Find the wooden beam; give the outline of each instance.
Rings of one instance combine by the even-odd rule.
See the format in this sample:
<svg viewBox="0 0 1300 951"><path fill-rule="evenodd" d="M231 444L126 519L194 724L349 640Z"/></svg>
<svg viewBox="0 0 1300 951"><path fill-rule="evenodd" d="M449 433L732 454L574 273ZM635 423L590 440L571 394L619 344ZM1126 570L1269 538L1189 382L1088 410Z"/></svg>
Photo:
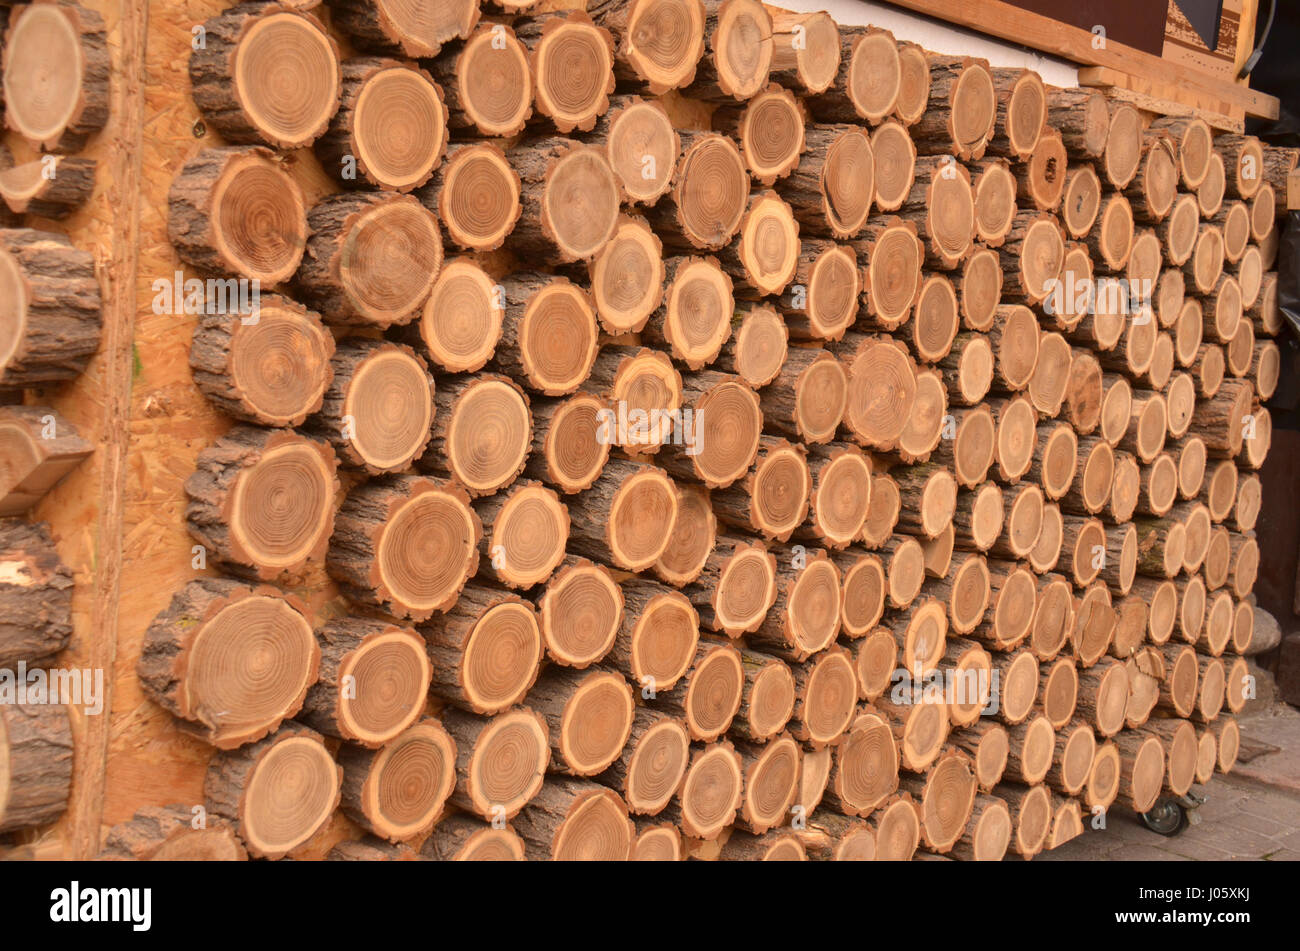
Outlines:
<svg viewBox="0 0 1300 951"><path fill-rule="evenodd" d="M1157 82L1104 67L1085 67L1079 69L1079 84L1083 86L1100 88L1108 97L1123 99L1146 111L1170 115L1196 115L1215 128L1240 134L1244 132L1245 112L1242 108L1209 96L1201 95L1168 82Z"/></svg>
<svg viewBox="0 0 1300 951"><path fill-rule="evenodd" d="M1247 114L1269 119L1277 118L1279 106L1277 98L1238 85L1213 79L1200 72L1109 40L1100 49L1093 46L1096 37L1092 33L1022 9L1000 0L964 0L959 4L946 0L888 0L891 5L922 13L1012 42L1057 55L1084 65L1105 67L1157 81L1173 83L1196 92L1216 97L1244 109Z"/></svg>

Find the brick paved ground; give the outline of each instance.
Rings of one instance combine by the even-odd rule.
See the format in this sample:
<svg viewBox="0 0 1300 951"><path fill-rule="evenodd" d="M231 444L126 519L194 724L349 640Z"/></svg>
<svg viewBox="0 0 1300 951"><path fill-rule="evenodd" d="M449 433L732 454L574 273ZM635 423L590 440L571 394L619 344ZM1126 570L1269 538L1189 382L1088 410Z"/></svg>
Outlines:
<svg viewBox="0 0 1300 951"><path fill-rule="evenodd" d="M1242 760L1229 776L1217 774L1207 786L1193 786L1193 791L1208 800L1196 811L1202 821L1171 838L1149 831L1135 814L1115 808L1107 818L1107 829L1091 830L1085 816L1085 834L1059 848L1041 855L1034 861L1085 860L1105 859L1114 861L1263 860L1275 861L1300 860L1300 711L1281 703L1269 711L1241 718Z"/></svg>

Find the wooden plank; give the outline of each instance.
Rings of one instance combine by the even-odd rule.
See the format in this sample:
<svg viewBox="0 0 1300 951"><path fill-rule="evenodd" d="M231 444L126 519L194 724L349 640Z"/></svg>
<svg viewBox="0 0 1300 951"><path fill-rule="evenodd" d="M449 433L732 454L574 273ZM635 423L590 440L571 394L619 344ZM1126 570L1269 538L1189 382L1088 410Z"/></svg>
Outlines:
<svg viewBox="0 0 1300 951"><path fill-rule="evenodd" d="M1094 34L1021 9L1000 0L967 0L958 6L947 0L889 0L890 4L928 15L1006 40L1058 55L1082 64L1105 67L1158 81L1171 82L1241 107L1248 114L1265 118L1277 118L1279 104L1276 98L1235 84L1216 80L1194 69L1112 42L1094 48Z"/></svg>
<svg viewBox="0 0 1300 951"><path fill-rule="evenodd" d="M1109 96L1126 100L1149 112L1176 115L1197 114L1213 127L1226 131L1240 133L1244 132L1244 109L1211 98L1200 96L1167 83L1157 83L1102 67L1087 67L1079 70L1079 85L1100 88Z"/></svg>

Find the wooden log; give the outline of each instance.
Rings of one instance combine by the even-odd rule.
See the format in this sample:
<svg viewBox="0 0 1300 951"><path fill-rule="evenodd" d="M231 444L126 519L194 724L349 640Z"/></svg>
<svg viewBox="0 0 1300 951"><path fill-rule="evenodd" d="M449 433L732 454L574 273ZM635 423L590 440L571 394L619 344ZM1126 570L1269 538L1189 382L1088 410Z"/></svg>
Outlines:
<svg viewBox="0 0 1300 951"><path fill-rule="evenodd" d="M917 799L922 842L927 849L940 854L949 852L965 829L972 812L977 792L977 785L966 755L956 750L947 750L924 776L905 774L900 778L900 788Z"/></svg>
<svg viewBox="0 0 1300 951"><path fill-rule="evenodd" d="M899 765L902 771L923 774L940 756L943 744L948 735L949 727L946 705L942 700L922 700L912 695L922 691L921 684L902 681L887 698L882 698L876 702L875 707L887 722L892 732L899 751ZM904 703L896 703L892 697L895 692Z"/></svg>
<svg viewBox="0 0 1300 951"><path fill-rule="evenodd" d="M832 647L810 660L793 668L795 687L795 705L790 724L791 735L814 750L824 748L837 741L853 721L858 689L855 669L850 654L841 647Z"/></svg>
<svg viewBox="0 0 1300 951"><path fill-rule="evenodd" d="M997 96L997 117L994 137L990 140L988 150L991 154L1006 156L1022 161L1032 156L1047 123L1048 113L1047 92L1040 76L1032 70L998 68L990 70Z"/></svg>
<svg viewBox="0 0 1300 951"><path fill-rule="evenodd" d="M1044 500L1043 490L1036 484L1024 484L1012 489L1006 503L1005 530L989 549L991 554L1012 559L1026 558L1036 545L1041 531Z"/></svg>
<svg viewBox="0 0 1300 951"><path fill-rule="evenodd" d="M190 582L153 621L146 632L136 670L144 693L181 720L179 726L219 749L233 749L266 736L299 712L311 687L318 679L322 652L313 634L309 608L299 600L267 585L252 587L232 581L203 578ZM351 718L342 726L347 736L369 736ZM337 669L339 656L327 654L326 677ZM321 709L328 686L322 685L312 710ZM355 707L362 713L366 699L358 699ZM335 646L327 634L326 647Z"/></svg>
<svg viewBox="0 0 1300 951"><path fill-rule="evenodd" d="M1071 239L1078 240L1086 238L1093 226L1100 211L1102 199L1101 183L1093 165L1086 163L1069 164L1066 172L1062 198L1061 215L1062 224Z"/></svg>
<svg viewBox="0 0 1300 951"><path fill-rule="evenodd" d="M563 264L590 260L604 248L612 237L618 222L621 189L603 149L560 136L526 140L507 151L507 158L521 179L521 214L508 242L516 254L540 263ZM573 195L583 195L583 201L570 200Z"/></svg>
<svg viewBox="0 0 1300 951"><path fill-rule="evenodd" d="M787 352L788 333L786 324L777 308L767 304L753 304L742 316L731 337L720 352L715 364L721 371L738 375L752 388L758 389L772 382L783 369Z"/></svg>
<svg viewBox="0 0 1300 951"><path fill-rule="evenodd" d="M708 50L699 61L689 92L693 98L721 101L748 100L767 86L773 57L773 23L767 9L757 0L702 0L706 14L705 31L708 37Z"/></svg>
<svg viewBox="0 0 1300 951"><path fill-rule="evenodd" d="M163 807L151 806L138 809L131 819L117 824L108 831L103 847L97 858L101 860L134 861L245 861L249 856L230 822L215 816L206 818L200 828L194 828L195 816L190 807L178 804Z"/></svg>
<svg viewBox="0 0 1300 951"><path fill-rule="evenodd" d="M472 497L490 495L511 484L523 470L533 439L530 401L518 384L503 376L491 374L447 378L435 390L435 407L429 444L419 463L421 469L450 479Z"/></svg>
<svg viewBox="0 0 1300 951"><path fill-rule="evenodd" d="M538 16L516 20L514 24L516 35L528 48L534 87L534 102L537 115L548 117L557 131L563 134L574 130L589 131L609 106L608 95L614 92L614 41L610 31L596 25L585 12L575 10L563 15Z"/></svg>
<svg viewBox="0 0 1300 951"><path fill-rule="evenodd" d="M409 343L420 345L431 361L448 372L472 372L482 368L491 357L500 336L503 312L495 281L474 261L464 256L445 261L430 290L419 317L406 333Z"/></svg>
<svg viewBox="0 0 1300 951"><path fill-rule="evenodd" d="M544 646L534 605L499 587L470 582L463 588L451 609L419 626L433 670L430 692L450 703L477 714L495 715L521 702L537 679Z"/></svg>
<svg viewBox="0 0 1300 951"><path fill-rule="evenodd" d="M686 857L684 844L680 830L672 823L652 823L646 820L635 822L638 834L633 844L630 861L684 861Z"/></svg>
<svg viewBox="0 0 1300 951"><path fill-rule="evenodd" d="M67 808L72 780L74 747L68 708L65 702L52 703L47 696L39 702L25 697L29 684L23 684L23 697L13 696L14 687L11 679L8 691L11 695L0 707L0 750L4 753L3 798L0 813L0 831L6 832L43 825L55 821Z"/></svg>
<svg viewBox="0 0 1300 951"><path fill-rule="evenodd" d="M91 444L77 434L77 430L49 407L12 405L0 407L0 517L23 514L30 509L93 451Z"/></svg>
<svg viewBox="0 0 1300 951"><path fill-rule="evenodd" d="M693 370L698 370L715 360L732 333L731 320L735 310L732 279L713 257L683 257L670 257L664 263L666 283L662 301L651 313L643 329L643 342L666 350Z"/></svg>
<svg viewBox="0 0 1300 951"><path fill-rule="evenodd" d="M718 250L728 244L739 229L749 196L750 180L744 160L737 146L730 138L714 132L680 131L679 135L680 149L672 158L672 186L647 212L648 218L667 248L675 252L689 253L701 250Z"/></svg>
<svg viewBox="0 0 1300 951"><path fill-rule="evenodd" d="M1154 805L1164 784L1165 758L1161 740L1157 737L1143 734L1137 731L1127 731L1118 735L1114 741L1120 753L1120 793L1125 803L1138 812L1146 812Z"/></svg>
<svg viewBox="0 0 1300 951"><path fill-rule="evenodd" d="M1127 187L1137 173L1142 157L1143 131L1141 114L1131 103L1117 100L1110 100L1110 123L1100 169L1105 180L1118 191Z"/></svg>
<svg viewBox="0 0 1300 951"><path fill-rule="evenodd" d="M789 205L772 190L752 194L735 239L718 253L724 268L735 277L734 290L736 296L747 299L781 295L794 279L800 258L799 229Z"/></svg>
<svg viewBox="0 0 1300 951"><path fill-rule="evenodd" d="M1051 796L1046 785L1027 786L1005 782L998 785L993 791L992 795L1006 802L1012 822L1013 833L1009 849L1024 859L1031 859L1045 847L1052 820Z"/></svg>
<svg viewBox="0 0 1300 951"><path fill-rule="evenodd" d="M554 491L536 482L519 483L507 493L501 493L475 503L475 509L483 526L481 552L483 569L500 583L512 588L525 589L546 581L564 559L569 525L568 511Z"/></svg>
<svg viewBox="0 0 1300 951"><path fill-rule="evenodd" d="M632 689L619 672L597 668L583 671L558 667L550 667L538 680L529 693L527 704L546 719L551 747L550 770L574 776L593 776L606 770L619 756L629 739L635 709Z"/></svg>
<svg viewBox="0 0 1300 951"><path fill-rule="evenodd" d="M47 661L66 647L72 634L71 602L73 579L71 570L62 562L54 546L49 525L43 522L32 524L13 519L5 519L0 522L0 578L0 604L4 604L0 624L0 667L12 668L17 663L36 664Z"/></svg>
<svg viewBox="0 0 1300 951"><path fill-rule="evenodd" d="M524 843L508 824L498 827L465 814L454 814L441 819L420 849L420 855L430 859L444 861L524 861Z"/></svg>
<svg viewBox="0 0 1300 951"><path fill-rule="evenodd" d="M84 205L92 195L95 186L96 160L87 158L48 155L39 160L13 165L11 156L6 151L0 158L6 167L0 173L0 197L11 212L18 215L29 214L52 219L63 219Z"/></svg>
<svg viewBox="0 0 1300 951"><path fill-rule="evenodd" d="M652 206L671 186L681 145L680 139L663 105L657 99L645 99L632 95L611 97L608 111L599 117L586 141L604 146L610 164L628 203Z"/></svg>
<svg viewBox="0 0 1300 951"><path fill-rule="evenodd" d="M810 124L804 130L805 152L796 168L778 184L779 194L790 206L804 233L841 240L857 235L866 224L875 192L875 168L873 148L865 127L847 124Z"/></svg>
<svg viewBox="0 0 1300 951"><path fill-rule="evenodd" d="M695 748L684 780L673 801L660 815L677 825L684 835L695 839L714 840L732 823L742 803L743 762L731 743L724 740Z"/></svg>
<svg viewBox="0 0 1300 951"><path fill-rule="evenodd" d="M531 450L526 463L526 472L529 477L541 480L567 495L589 488L599 476L609 455L611 440L602 440L603 430L609 428L609 408L606 401L590 393L580 391L572 396L560 399L540 399L532 402L533 429Z"/></svg>
<svg viewBox="0 0 1300 951"><path fill-rule="evenodd" d="M299 575L309 563L323 560L334 525L337 459L332 449L326 444L288 430L267 430L249 426L236 426L199 454L195 471L185 482L187 526L193 538L206 548L206 554L235 573L266 581Z"/></svg>
<svg viewBox="0 0 1300 951"><path fill-rule="evenodd" d="M442 714L443 726L453 739L457 753L456 786L450 798L454 805L494 824L511 821L537 795L545 779L551 753L546 723L541 715L524 707L515 707L489 719L455 709L445 709Z"/></svg>
<svg viewBox="0 0 1300 951"><path fill-rule="evenodd" d="M1138 169L1133 179L1124 190L1133 208L1135 219L1150 224L1158 224L1169 212L1177 195L1179 173L1175 163L1175 142L1167 133L1149 132L1144 137L1143 152Z"/></svg>
<svg viewBox="0 0 1300 951"><path fill-rule="evenodd" d="M652 95L660 95L670 90L690 85L695 77L697 65L705 52L705 7L699 0L635 0L626 3L621 0L593 0L587 11L600 26L610 31L615 41L615 76L622 80L643 84Z"/></svg>
<svg viewBox="0 0 1300 951"><path fill-rule="evenodd" d="M808 94L816 95L827 91L837 78L841 56L841 40L838 26L827 12L797 13L775 10L771 12L773 27L773 48L770 79L788 88L797 88Z"/></svg>
<svg viewBox="0 0 1300 951"><path fill-rule="evenodd" d="M329 386L323 394L320 412L313 421L311 430L327 438L344 464L361 468L370 475L403 472L425 452L435 411L434 384L423 358L402 344L356 338L343 341L331 359ZM401 406L401 413L394 409L393 400Z"/></svg>
<svg viewBox="0 0 1300 951"><path fill-rule="evenodd" d="M1087 236L1086 243L1094 261L1110 273L1122 272L1127 264L1134 239L1134 222L1132 208L1128 200L1119 191L1108 195L1103 201L1101 210L1092 229Z"/></svg>
<svg viewBox="0 0 1300 951"><path fill-rule="evenodd" d="M308 415L319 411L338 369L333 360L336 342L322 324L318 315L285 297L266 294L249 314L225 308L203 314L191 341L189 359L196 385L217 407L240 420L270 426L294 426L302 424ZM343 356L339 361L345 371L351 366Z"/></svg>
<svg viewBox="0 0 1300 951"><path fill-rule="evenodd" d="M921 119L928 107L931 83L930 67L926 51L918 44L908 41L901 41L897 44L900 63L900 85L895 115L906 126L910 127Z"/></svg>
<svg viewBox="0 0 1300 951"><path fill-rule="evenodd" d="M314 147L323 167L346 187L370 186L389 191L409 192L427 182L441 162L448 143L448 113L441 89L426 70L400 60L375 57L360 57L343 62L341 102L326 131Z"/></svg>
<svg viewBox="0 0 1300 951"><path fill-rule="evenodd" d="M841 358L846 365L848 385L843 427L860 445L883 451L894 448L909 419L916 396L916 371L914 363L901 342L882 337L872 337L851 331L842 343Z"/></svg>
<svg viewBox="0 0 1300 951"><path fill-rule="evenodd" d="M864 122L875 125L895 111L902 83L901 63L894 35L889 31L872 27L841 26L839 30L840 49L838 70L833 83L819 95L809 99L809 105L819 120L834 122Z"/></svg>
<svg viewBox="0 0 1300 951"><path fill-rule="evenodd" d="M582 669L602 659L610 650L624 618L624 598L621 590L608 569L587 560L569 556L552 576L538 600L539 625L548 656L555 663Z"/></svg>
<svg viewBox="0 0 1300 951"><path fill-rule="evenodd" d="M1047 90L1048 118L1051 126L1060 130L1066 147L1072 157L1084 159L1099 159L1105 152L1110 126L1106 100L1097 90L1082 88L1051 88Z"/></svg>
<svg viewBox="0 0 1300 951"><path fill-rule="evenodd" d="M173 181L168 197L168 236L181 259L205 271L236 275L265 285L280 284L297 271L308 237L306 208L299 186L273 159L273 152L260 146L208 148L186 163Z"/></svg>
<svg viewBox="0 0 1300 951"><path fill-rule="evenodd" d="M564 395L572 392L588 377L598 349L598 329L592 300L585 289L563 278L537 272L518 272L502 279L504 307L501 336L494 355L494 365L525 386L548 396Z"/></svg>
<svg viewBox="0 0 1300 951"><path fill-rule="evenodd" d="M999 651L1012 651L1027 637L1032 628L1037 596L1037 580L1029 569L1016 563L1003 561L990 561L988 565L991 597L984 621L971 632L970 636ZM1002 706L1004 718L1009 722L1019 722L1023 717L1018 715L1017 705L1014 701L1014 684L1005 682L1010 673L1004 673L1002 689ZM1031 701L1037 685L1037 668L1034 664L1033 689L1026 691ZM1018 673L1016 677L1024 679L1024 687L1029 687L1027 676Z"/></svg>
<svg viewBox="0 0 1300 951"><path fill-rule="evenodd" d="M636 829L629 817L626 803L612 791L589 781L551 777L541 788L532 802L518 816L515 825L525 844L525 857L534 860L571 861L627 861Z"/></svg>
<svg viewBox="0 0 1300 951"><path fill-rule="evenodd" d="M873 159L874 205L880 212L895 212L901 207L911 190L913 184L916 158L916 148L905 126L900 122L888 118L873 130L870 137L870 145ZM928 77L921 88L923 97L928 89Z"/></svg>
<svg viewBox="0 0 1300 951"><path fill-rule="evenodd" d="M778 561L775 573L776 596L749 639L749 645L792 662L800 662L826 648L834 641L840 630L840 571L822 549L805 552L797 561L803 561L797 566Z"/></svg>
<svg viewBox="0 0 1300 951"><path fill-rule="evenodd" d="M938 156L924 156L916 161L913 185L901 211L902 219L916 224L918 236L923 240L926 264L948 271L960 265L969 252L976 233L974 195L969 171L950 157Z"/></svg>
<svg viewBox="0 0 1300 951"><path fill-rule="evenodd" d="M471 0L451 0L432 11L407 5L394 0L339 0L331 5L332 21L349 35L357 47L378 52L425 58L436 57L445 43L469 37L480 16L479 5Z"/></svg>
<svg viewBox="0 0 1300 951"><path fill-rule="evenodd" d="M32 229L0 229L0 280L13 304L7 309L0 335L0 389L37 386L79 376L99 346L101 318L101 295L90 253L78 250L63 236Z"/></svg>
<svg viewBox="0 0 1300 951"><path fill-rule="evenodd" d="M443 51L434 59L426 60L426 67L442 89L448 113L448 125L457 132L492 137L510 137L520 133L533 110L533 79L528 60L528 50L507 24L486 23L479 26L463 43Z"/></svg>
<svg viewBox="0 0 1300 951"><path fill-rule="evenodd" d="M285 856L306 843L327 821L339 803L343 769L337 765L316 732L290 720L269 736L234 750L220 750L212 757L203 781L206 809L233 822L250 856L273 859ZM290 797L275 795L281 783L291 783L301 794Z"/></svg>
<svg viewBox="0 0 1300 951"><path fill-rule="evenodd" d="M1201 184L1209 170L1209 162L1213 149L1212 133L1208 124L1201 118L1194 116L1157 116L1152 120L1151 129L1160 130L1174 137L1175 143L1174 153L1177 158L1177 170L1181 183L1186 189L1194 191Z"/></svg>
<svg viewBox="0 0 1300 951"><path fill-rule="evenodd" d="M923 279L921 268L924 260L924 248L917 234L917 225L892 216L867 225L861 238L850 244L866 264L861 273L861 303L866 312L864 324L882 330L893 331L906 322L919 293Z"/></svg>
<svg viewBox="0 0 1300 951"><path fill-rule="evenodd" d="M1195 191L1202 218L1208 219L1215 216L1222 204L1227 187L1227 172L1222 155L1217 151L1211 154L1207 174L1201 185Z"/></svg>
<svg viewBox="0 0 1300 951"><path fill-rule="evenodd" d="M339 104L343 81L338 46L315 16L273 4L239 6L203 22L202 43L195 46L188 61L192 96L207 123L231 143L264 143L274 148L289 150L307 147L323 135ZM265 80L274 69L274 84Z"/></svg>
<svg viewBox="0 0 1300 951"><path fill-rule="evenodd" d="M920 843L920 826L916 804L910 795L903 793L890 798L866 820L869 831L875 838L877 848L875 857L880 861L911 861Z"/></svg>
<svg viewBox="0 0 1300 951"><path fill-rule="evenodd" d="M697 653L700 633L700 615L685 594L655 582L641 579L630 579L622 585L622 594L626 605L614 643L607 656L608 664L618 669L643 691L644 699L651 699L662 691L670 691L686 674Z"/></svg>
<svg viewBox="0 0 1300 951"><path fill-rule="evenodd" d="M988 143L994 135L997 115L997 93L987 60L974 58L928 54L930 77L929 99L924 115L912 127L912 134L917 143L919 153L932 155L951 154L961 161L977 160L983 156Z"/></svg>
<svg viewBox="0 0 1300 951"><path fill-rule="evenodd" d="M965 406L975 406L986 396L991 385L994 363L992 347L986 336L978 332L964 332L957 335L947 356L938 362L948 393L950 404L961 404Z"/></svg>
<svg viewBox="0 0 1300 951"><path fill-rule="evenodd" d="M696 580L684 586L683 591L699 611L701 623L710 630L724 632L730 636L753 632L762 623L777 597L777 560L760 541L720 534Z"/></svg>
<svg viewBox="0 0 1300 951"><path fill-rule="evenodd" d="M692 582L698 577L715 545L717 534L717 519L712 509L709 491L701 486L679 486L677 515L673 522L670 540L668 546L653 567L654 574L664 582L679 587Z"/></svg>
<svg viewBox="0 0 1300 951"><path fill-rule="evenodd" d="M732 734L755 744L767 743L784 730L794 711L796 700L796 683L789 666L778 658L747 649L741 649L741 660L745 679L740 706L730 728Z"/></svg>
<svg viewBox="0 0 1300 951"><path fill-rule="evenodd" d="M970 634L983 618L989 602L991 591L987 564L982 555L971 553L960 559L956 565L951 566L945 576L928 582L925 590L927 595L933 595L948 603L949 625L955 634Z"/></svg>
<svg viewBox="0 0 1300 951"><path fill-rule="evenodd" d="M799 164L804 148L804 128L806 120L806 108L789 90L773 83L742 106L725 106L714 114L714 127L732 134L738 141L750 173L757 182L770 187L779 179L786 177Z"/></svg>
<svg viewBox="0 0 1300 951"><path fill-rule="evenodd" d="M436 719L427 718L406 729L378 750L344 744L337 757L342 768L341 805L343 813L373 834L392 842L407 841L427 835L438 820L455 785L457 751L453 740Z"/></svg>
<svg viewBox="0 0 1300 951"><path fill-rule="evenodd" d="M1055 211L1060 210L1066 183L1068 167L1067 153L1057 130L1048 128L1042 132L1028 161L1015 167L1018 197L1038 210Z"/></svg>
<svg viewBox="0 0 1300 951"><path fill-rule="evenodd" d="M299 720L319 731L371 749L380 747L414 724L423 711L432 671L423 640L412 630L370 618L348 617L330 620L317 635L321 648L320 678L308 691Z"/></svg>
<svg viewBox="0 0 1300 951"><path fill-rule="evenodd" d="M632 815L655 816L668 804L684 777L690 758L690 738L682 721L644 707L637 707L633 717L628 740L614 761L598 780L603 784L608 785L624 798Z"/></svg>
<svg viewBox="0 0 1300 951"><path fill-rule="evenodd" d="M588 270L591 291L601 328L611 335L641 331L650 317L662 303L666 278L666 270L662 255L662 244L642 217L621 216L612 239L590 264Z"/></svg>
<svg viewBox="0 0 1300 951"><path fill-rule="evenodd" d="M1248 199L1254 196L1264 179L1264 155L1261 144L1255 136L1229 133L1214 137L1213 145L1215 152L1222 160L1226 173L1226 185L1228 193L1235 198Z"/></svg>
<svg viewBox="0 0 1300 951"><path fill-rule="evenodd" d="M683 434L660 454L660 460L666 470L678 478L700 482L712 489L725 488L745 475L757 456L763 422L758 395L738 377L707 370L685 375L683 379ZM691 414L688 422L685 415L687 408Z"/></svg>
<svg viewBox="0 0 1300 951"><path fill-rule="evenodd" d="M799 745L790 735L784 733L765 744L760 745L742 742L737 744L737 752L741 757L744 782L741 805L736 821L737 828L758 836L785 822L798 795L801 752ZM731 841L745 832L733 833ZM722 858L728 858L725 848Z"/></svg>
<svg viewBox="0 0 1300 951"><path fill-rule="evenodd" d="M506 159L504 152L494 144L455 144L447 150L446 160L437 167L431 180L417 191L418 198L430 212L435 212L446 229L449 241L468 251L491 252L500 247L512 230L522 210L520 202L521 181Z"/></svg>
<svg viewBox="0 0 1300 951"><path fill-rule="evenodd" d="M397 476L365 483L348 494L336 518L326 567L352 600L378 606L395 616L423 620L454 605L464 582L476 572L482 528L465 492L456 486L416 476ZM426 553L438 551L436 560Z"/></svg>
<svg viewBox="0 0 1300 951"><path fill-rule="evenodd" d="M670 530L677 512L677 496L675 484L662 469L621 459L611 459L605 466L599 479L570 504L570 551L630 571L640 571L652 566L664 552L670 539Z"/></svg>
<svg viewBox="0 0 1300 951"><path fill-rule="evenodd" d="M56 153L75 153L84 148L90 136L104 128L109 118L111 61L104 21L100 13L74 3L64 4L38 2L10 8L2 63L5 94L4 118L6 127L22 136L33 148Z"/></svg>
<svg viewBox="0 0 1300 951"><path fill-rule="evenodd" d="M803 449L782 439L763 437L755 462L745 477L728 488L714 492L711 497L713 510L726 525L758 534L771 541L787 541L792 533L804 520L808 512L813 483Z"/></svg>
<svg viewBox="0 0 1300 951"><path fill-rule="evenodd" d="M844 548L860 535L870 508L871 466L869 458L856 447L842 442L810 447L809 453L809 470L811 474L811 490L809 498L809 518L795 532L799 538L834 548Z"/></svg>
<svg viewBox="0 0 1300 951"><path fill-rule="evenodd" d="M975 798L970 817L962 834L953 845L949 853L953 858L964 861L1000 861L1004 856L1010 843L1012 831L1012 823L1009 810L1003 800L979 793Z"/></svg>
<svg viewBox="0 0 1300 951"><path fill-rule="evenodd" d="M978 169L972 180L976 225L976 236L990 248L1000 248L1012 226L1016 212L1017 180L1008 160L1004 158L986 158L977 163L972 163L972 167Z"/></svg>
<svg viewBox="0 0 1300 951"><path fill-rule="evenodd" d="M1004 301L1031 304L1042 303L1059 288L1058 278L1062 270L1066 252L1063 230L1051 214L1022 209L1016 214L1003 246L1002 261L1004 276ZM1054 300L1053 307L1060 310Z"/></svg>

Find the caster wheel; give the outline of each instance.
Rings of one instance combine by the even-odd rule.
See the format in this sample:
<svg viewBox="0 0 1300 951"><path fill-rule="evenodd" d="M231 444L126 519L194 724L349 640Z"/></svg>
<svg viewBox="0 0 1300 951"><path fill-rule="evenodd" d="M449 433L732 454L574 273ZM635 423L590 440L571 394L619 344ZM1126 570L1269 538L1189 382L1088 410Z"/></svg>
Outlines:
<svg viewBox="0 0 1300 951"><path fill-rule="evenodd" d="M1161 798L1150 811L1141 814L1142 821L1150 830L1167 837L1175 836L1188 826L1188 817L1183 807L1175 800L1167 798Z"/></svg>

